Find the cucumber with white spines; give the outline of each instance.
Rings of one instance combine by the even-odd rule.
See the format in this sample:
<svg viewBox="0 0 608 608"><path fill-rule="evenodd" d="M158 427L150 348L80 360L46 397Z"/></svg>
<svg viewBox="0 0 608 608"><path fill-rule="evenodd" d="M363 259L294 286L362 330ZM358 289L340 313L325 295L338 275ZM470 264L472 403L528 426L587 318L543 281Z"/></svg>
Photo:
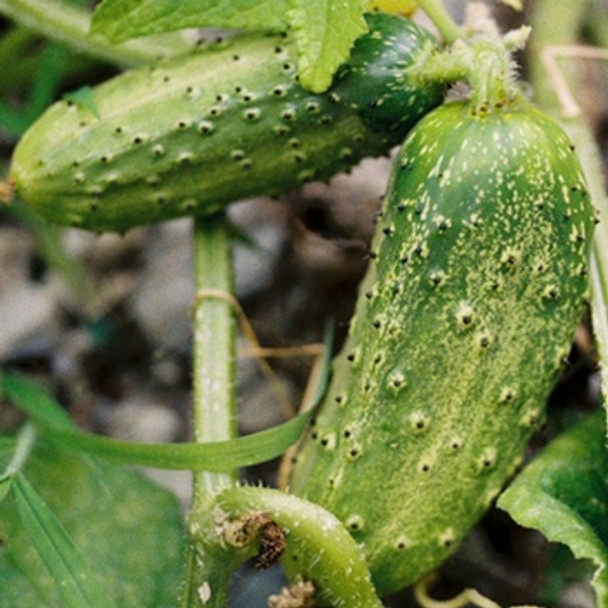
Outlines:
<svg viewBox="0 0 608 608"><path fill-rule="evenodd" d="M402 140L405 134L418 119L442 101L442 88L434 84L413 84L405 72L420 51L435 43L432 35L408 19L384 14L367 15L370 31L356 42L349 62L340 68L329 91L315 95L298 85L295 59L288 37L247 34L215 44L211 48L152 67L127 72L93 89L86 105L64 100L51 107L27 132L16 149L9 175L19 196L42 215L56 223L100 231L123 231L133 227L191 214L210 214L236 200L257 195L277 195L308 181L327 178L356 164L362 157L382 155Z"/></svg>
<svg viewBox="0 0 608 608"><path fill-rule="evenodd" d="M296 456L288 489L325 507L345 523L366 554L376 589L382 594L393 592L418 580L441 564L482 516L521 461L526 444L543 419L544 404L559 373L585 305L587 262L594 218L580 163L565 134L553 120L523 101L513 101L500 108L476 110L472 103L454 101L432 111L412 129L398 158L380 216L369 269L362 286L347 342L334 364L334 374L325 402Z"/></svg>

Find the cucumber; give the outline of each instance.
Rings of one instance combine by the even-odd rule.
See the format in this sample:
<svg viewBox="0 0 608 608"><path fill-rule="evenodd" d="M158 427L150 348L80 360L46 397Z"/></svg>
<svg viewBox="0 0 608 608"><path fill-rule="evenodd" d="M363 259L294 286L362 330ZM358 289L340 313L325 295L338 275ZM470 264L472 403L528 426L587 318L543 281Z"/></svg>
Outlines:
<svg viewBox="0 0 608 608"><path fill-rule="evenodd" d="M431 34L408 19L379 13L366 16L370 31L355 43L350 61L339 70L329 91L316 95L299 86L293 49L288 37L249 34L219 42L199 52L167 61L157 66L127 72L93 89L90 103L56 102L26 133L15 150L10 175L18 195L49 221L97 231L124 231L132 227L192 214L212 214L230 202L255 195L277 195L311 180L325 179L356 164L363 157L383 154L399 142L419 118L442 101L442 87L432 84L414 85L405 73L419 52L436 43Z"/></svg>
<svg viewBox="0 0 608 608"><path fill-rule="evenodd" d="M453 101L432 111L412 129L397 160L379 218L369 264L345 346L334 362L333 377L322 407L296 454L288 490L324 507L343 521L363 548L379 594L391 593L416 581L442 563L485 512L521 463L525 446L543 420L544 405L566 357L584 309L587 286L587 262L594 218L580 163L564 132L553 120L519 99L499 108L476 110L470 102ZM297 571L297 561L286 566Z"/></svg>

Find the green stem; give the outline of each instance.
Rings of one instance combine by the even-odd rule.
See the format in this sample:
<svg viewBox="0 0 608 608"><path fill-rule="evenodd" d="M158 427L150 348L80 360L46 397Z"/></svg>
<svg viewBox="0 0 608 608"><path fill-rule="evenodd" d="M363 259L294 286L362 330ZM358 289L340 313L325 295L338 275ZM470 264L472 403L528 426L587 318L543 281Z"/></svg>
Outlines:
<svg viewBox="0 0 608 608"><path fill-rule="evenodd" d="M467 42L459 40L447 50L424 56L408 70L410 77L421 81L440 82L450 84L459 81L467 82L471 88L471 102L478 112L484 112L505 105L512 99L517 98L518 86L513 75L515 71L512 67L513 62L510 50L499 40L481 39Z"/></svg>
<svg viewBox="0 0 608 608"><path fill-rule="evenodd" d="M229 584L233 574L245 560L255 555L260 548L259 537L268 523L285 534L286 552L282 561L288 570L313 582L320 598L328 600L330 605L345 608L382 608L382 604L375 592L363 552L341 522L322 507L295 496L274 489L246 487L233 487L220 492L204 512L200 512L195 520L191 520L191 529L198 533L197 553L191 556L188 565L190 576L195 583L190 585L187 598L183 598L179 608L223 608L227 606Z"/></svg>
<svg viewBox="0 0 608 608"><path fill-rule="evenodd" d="M507 104L509 100L515 97L518 87L512 76L513 72L512 65L513 61L510 53L498 44L488 43L485 49L481 43L476 47L476 52L469 71L469 80L473 89L471 99L476 108L492 108Z"/></svg>
<svg viewBox="0 0 608 608"><path fill-rule="evenodd" d="M185 40L174 35L130 41L121 45L112 45L100 38L89 36L90 20L90 13L57 1L47 0L0 0L0 13L25 27L50 39L63 42L74 50L108 62L124 66L130 66L150 63L164 56L185 52L192 47Z"/></svg>
<svg viewBox="0 0 608 608"><path fill-rule="evenodd" d="M232 251L224 216L211 217L195 221L195 266L197 294L194 315L194 387L193 405L194 439L200 443L233 439L237 434L236 414L235 343L236 326L232 298L233 284ZM232 485L238 480L238 469L228 473L195 472L193 510L206 504L219 490Z"/></svg>
<svg viewBox="0 0 608 608"><path fill-rule="evenodd" d="M305 580L312 580L322 597L330 599L330 605L345 608L382 608L382 604L375 591L363 552L341 522L333 515L321 507L298 497L274 489L247 487L227 489L217 496L216 506L228 522L249 514L267 514L275 524L279 525L285 533L287 550L284 561L287 570L304 576Z"/></svg>
<svg viewBox="0 0 608 608"><path fill-rule="evenodd" d="M196 219L194 228L195 272L197 293L194 312L193 365L193 429L195 441L201 443L231 439L237 435L236 413L235 351L236 327L232 299L233 287L232 254L230 240L224 216L219 215L212 218ZM179 605L183 608L224 607L231 578L243 558L234 552L226 552L223 546L217 543L217 533L212 504L218 492L235 484L238 479L238 469L227 473L216 473L205 471L194 471L194 494L189 520L190 537L185 578ZM213 600L210 605L205 598L209 585L213 585Z"/></svg>
<svg viewBox="0 0 608 608"><path fill-rule="evenodd" d="M521 48L525 45L530 29L523 27L501 36L491 19L481 7L477 8L477 14L470 32L466 33L456 25L444 9L440 0L419 0L420 5L439 28L449 45L447 49L420 55L419 60L407 71L411 77L420 81L451 83L459 81L467 82L471 88L471 103L477 112L482 114L505 106L518 97L519 87L515 75L517 71L512 55L513 51Z"/></svg>
<svg viewBox="0 0 608 608"><path fill-rule="evenodd" d="M464 38L465 36L462 30L452 19L445 9L441 0L417 0L418 4L432 21L442 35L447 44L452 44L458 39Z"/></svg>
<svg viewBox="0 0 608 608"><path fill-rule="evenodd" d="M551 0L536 0L531 18L534 32L529 49L533 60L530 65L531 82L535 90L537 103L558 118L575 146L584 169L591 198L599 213L599 223L596 227L593 241L590 279L592 302L592 318L596 342L600 357L601 382L604 399L608 404L608 208L608 198L603 177L603 166L598 146L584 116L570 111L570 115L564 117L555 78L541 61L542 51L553 46L574 44L578 42L579 28L583 20L587 3L583 1L556 3ZM568 94L582 90L580 65L576 67L570 58L559 62L559 69L569 89Z"/></svg>

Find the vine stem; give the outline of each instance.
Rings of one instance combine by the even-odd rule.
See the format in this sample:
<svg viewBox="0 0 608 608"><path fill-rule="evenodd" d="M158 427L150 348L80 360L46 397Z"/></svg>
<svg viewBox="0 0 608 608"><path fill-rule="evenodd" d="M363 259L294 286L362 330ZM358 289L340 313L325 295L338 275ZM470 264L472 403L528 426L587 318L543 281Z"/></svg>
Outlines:
<svg viewBox="0 0 608 608"><path fill-rule="evenodd" d="M195 282L197 293L194 306L193 367L193 435L196 442L231 440L237 435L236 411L236 322L233 301L233 270L231 245L224 214L212 217L196 218L194 224L194 260ZM199 608L205 605L221 607L226 600L231 577L241 556L228 554L218 543L213 511L213 501L218 492L235 485L238 479L238 469L225 473L195 471L193 475L193 497L189 520L189 536L185 575L179 604L180 608ZM213 603L208 605L206 594L213 584Z"/></svg>
<svg viewBox="0 0 608 608"><path fill-rule="evenodd" d="M236 356L236 320L232 299L233 279L232 250L224 215L195 220L194 233L196 287L197 293L194 312L193 367L193 429L195 441L200 443L233 439L237 434L235 362ZM194 476L193 511L203 506L220 490L233 485L238 479L238 469L227 473L196 472Z"/></svg>
<svg viewBox="0 0 608 608"><path fill-rule="evenodd" d="M445 9L441 0L417 0L417 3L427 15L435 25L443 37L447 44L452 44L458 39L463 39L465 35L461 28L457 25Z"/></svg>
<svg viewBox="0 0 608 608"><path fill-rule="evenodd" d="M384 608L377 595L371 580L371 576L362 550L341 522L332 514L320 506L285 492L266 488L241 487L226 490L217 495L216 505L229 521L239 523L243 514L267 515L282 528L287 537L284 547L286 551L284 565L288 571L293 570L292 574L304 574L304 578L314 581L332 606L339 606L343 608ZM277 548L271 545L270 550Z"/></svg>
<svg viewBox="0 0 608 608"><path fill-rule="evenodd" d="M593 329L600 357L601 387L604 398L608 401L608 199L605 187L601 157L596 141L576 101L572 92L581 90L580 81L581 70L574 67L571 55L567 63L557 64L558 54L549 52L557 46L574 45L578 42L578 33L584 17L587 3L583 1L575 2L556 3L551 0L536 0L531 18L534 34L531 39L530 50L533 60L530 64L530 80L535 92L537 103L544 109L558 118L575 146L584 169L591 198L599 213L599 223L596 227L592 247L590 279ZM554 73L559 68L559 74Z"/></svg>
<svg viewBox="0 0 608 608"><path fill-rule="evenodd" d="M70 6L64 3L50 0L0 0L0 13L26 28L53 40L62 42L73 49L101 60L127 67L145 64L155 61L162 57L185 52L192 47L182 36L172 34L135 40L119 45L112 45L99 36L89 36L91 16L88 11Z"/></svg>

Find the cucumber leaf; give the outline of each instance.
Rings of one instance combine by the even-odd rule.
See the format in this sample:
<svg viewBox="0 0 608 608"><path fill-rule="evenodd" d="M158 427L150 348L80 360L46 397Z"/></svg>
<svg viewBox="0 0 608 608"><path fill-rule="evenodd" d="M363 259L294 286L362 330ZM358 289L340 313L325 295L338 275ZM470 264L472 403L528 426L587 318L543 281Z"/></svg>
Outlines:
<svg viewBox="0 0 608 608"><path fill-rule="evenodd" d="M205 2L198 0L182 0L178 2L174 0L106 0L98 6L93 15L91 33L104 35L110 42L118 43L135 37L193 27L213 27L231 29L242 29L273 31L279 31L287 27L286 14L289 0L234 0L227 2L220 0L209 0Z"/></svg>
<svg viewBox="0 0 608 608"><path fill-rule="evenodd" d="M41 427L49 429L69 431L75 430L76 426L67 413L43 388L36 383L18 375L0 370L0 395L11 401L29 415Z"/></svg>
<svg viewBox="0 0 608 608"><path fill-rule="evenodd" d="M42 599L33 585L29 583L28 579L22 575L18 568L11 563L7 562L4 551L0 550L0 600L3 604L12 608L38 608L41 604ZM49 608L55 608L55 606L49 606Z"/></svg>
<svg viewBox="0 0 608 608"><path fill-rule="evenodd" d="M608 494L608 457L605 445L605 432L604 411L591 415L549 445L539 456L528 465L499 499L498 506L508 512L520 525L538 530L551 541L566 544L577 558L591 560L596 568L593 584L599 608L608 608Z"/></svg>
<svg viewBox="0 0 608 608"><path fill-rule="evenodd" d="M39 442L23 471L14 477L11 496L0 504L0 605L21 608L88 606L95 608L117 606L128 608L163 608L174 604L180 582L185 544L184 526L180 506L175 497L136 472L112 465L95 463L90 457Z"/></svg>
<svg viewBox="0 0 608 608"><path fill-rule="evenodd" d="M54 579L63 605L67 608L80 608L84 606L92 608L117 608L115 604L103 588L94 571L90 568L53 512L22 473L18 473L14 478L13 491L17 508L22 524L29 534L40 556Z"/></svg>
<svg viewBox="0 0 608 608"><path fill-rule="evenodd" d="M205 443L153 444L118 440L79 431L63 408L42 388L34 383L15 374L5 372L0 374L0 391L29 415L34 422L42 428L48 440L63 447L83 451L125 464L177 470L204 470L222 472L267 461L282 455L300 436L313 414L314 408L279 426L250 435L231 440ZM315 405L320 402L327 380L325 376L317 392Z"/></svg>
<svg viewBox="0 0 608 608"><path fill-rule="evenodd" d="M317 92L322 92L330 86L333 75L339 66L348 59L353 42L368 29L362 15L367 0L234 0L230 2L191 0L104 0L93 15L91 33L102 35L112 42L117 43L136 37L190 27L208 27L262 31L279 31L288 29L294 33L297 50L300 81L304 87Z"/></svg>
<svg viewBox="0 0 608 608"><path fill-rule="evenodd" d="M330 86L333 75L339 66L348 59L351 47L356 39L368 30L363 15L364 2L360 0L291 0L291 9L289 13L289 23L295 38L298 51L298 65L300 81L304 87L316 92L322 92Z"/></svg>

